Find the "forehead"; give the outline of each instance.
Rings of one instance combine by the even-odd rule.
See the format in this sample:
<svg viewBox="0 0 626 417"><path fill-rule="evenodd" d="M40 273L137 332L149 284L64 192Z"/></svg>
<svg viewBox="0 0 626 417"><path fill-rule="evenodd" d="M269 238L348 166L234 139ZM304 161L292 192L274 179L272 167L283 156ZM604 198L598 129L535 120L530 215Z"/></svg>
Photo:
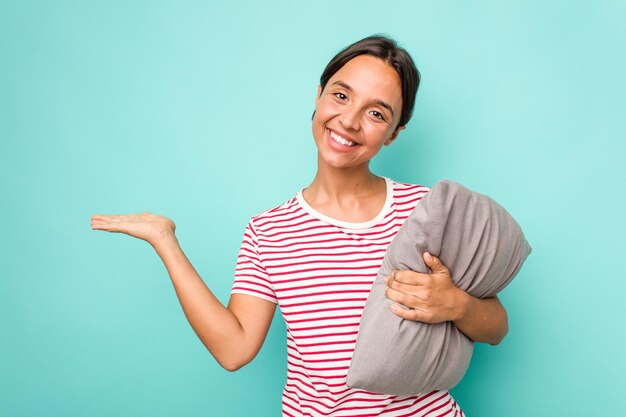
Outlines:
<svg viewBox="0 0 626 417"><path fill-rule="evenodd" d="M339 80L349 85L357 95L374 100L382 100L399 109L402 103L402 97L401 80L396 70L390 65L378 58L367 55L360 55L350 60L334 74L328 81L328 85L332 85Z"/></svg>

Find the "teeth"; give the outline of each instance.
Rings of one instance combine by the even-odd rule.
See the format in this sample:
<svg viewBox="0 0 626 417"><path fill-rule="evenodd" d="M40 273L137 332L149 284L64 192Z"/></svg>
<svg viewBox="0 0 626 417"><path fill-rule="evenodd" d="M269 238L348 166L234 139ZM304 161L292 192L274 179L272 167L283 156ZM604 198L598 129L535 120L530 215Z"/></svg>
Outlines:
<svg viewBox="0 0 626 417"><path fill-rule="evenodd" d="M340 136L332 131L330 131L330 136L337 142L346 146L355 146L356 144L357 143L348 140Z"/></svg>

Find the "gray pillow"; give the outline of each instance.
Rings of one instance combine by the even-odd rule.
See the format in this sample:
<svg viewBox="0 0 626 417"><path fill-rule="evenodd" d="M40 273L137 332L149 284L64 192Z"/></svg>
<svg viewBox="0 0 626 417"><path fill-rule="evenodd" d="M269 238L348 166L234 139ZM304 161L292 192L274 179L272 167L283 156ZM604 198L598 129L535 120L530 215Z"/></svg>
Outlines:
<svg viewBox="0 0 626 417"><path fill-rule="evenodd" d="M420 272L431 272L423 262L422 253L427 251L438 257L448 268L456 285L475 297L483 298L493 296L510 283L532 250L520 227L507 211L490 197L469 190L455 182L444 180L436 184L417 205L390 244L365 306L361 320L355 349L347 378L347 386L390 395L411 395L438 389L447 391L459 382L467 370L473 350L473 342L449 322L430 324L402 319L389 311L393 302L385 296L386 285L382 281L396 269Z"/></svg>

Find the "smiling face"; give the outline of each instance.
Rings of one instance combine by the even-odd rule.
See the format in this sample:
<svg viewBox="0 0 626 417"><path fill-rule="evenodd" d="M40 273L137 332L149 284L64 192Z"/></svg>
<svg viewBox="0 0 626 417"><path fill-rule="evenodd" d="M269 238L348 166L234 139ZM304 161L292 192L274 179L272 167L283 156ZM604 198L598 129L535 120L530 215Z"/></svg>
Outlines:
<svg viewBox="0 0 626 417"><path fill-rule="evenodd" d="M381 59L367 55L359 55L348 62L330 78L323 91L318 86L318 95L316 99L316 111L313 119L312 128L319 155L318 163L324 163L336 168L367 166L370 160L376 155L383 145L389 145L404 126L396 128L402 112L402 90L400 77L394 68Z"/></svg>

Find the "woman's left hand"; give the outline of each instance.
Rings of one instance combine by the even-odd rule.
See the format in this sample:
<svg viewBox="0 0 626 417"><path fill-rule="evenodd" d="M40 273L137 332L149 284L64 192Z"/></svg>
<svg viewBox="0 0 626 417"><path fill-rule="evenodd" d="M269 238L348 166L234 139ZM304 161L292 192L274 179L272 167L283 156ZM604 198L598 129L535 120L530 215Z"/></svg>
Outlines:
<svg viewBox="0 0 626 417"><path fill-rule="evenodd" d="M408 270L397 270L390 276L384 279L387 286L386 295L389 299L411 309L408 310L394 304L391 308L394 314L405 319L429 323L437 323L458 320L463 316L467 307L468 294L456 286L447 267L436 257L425 252L423 257L426 264L433 272L429 274L416 272Z"/></svg>

